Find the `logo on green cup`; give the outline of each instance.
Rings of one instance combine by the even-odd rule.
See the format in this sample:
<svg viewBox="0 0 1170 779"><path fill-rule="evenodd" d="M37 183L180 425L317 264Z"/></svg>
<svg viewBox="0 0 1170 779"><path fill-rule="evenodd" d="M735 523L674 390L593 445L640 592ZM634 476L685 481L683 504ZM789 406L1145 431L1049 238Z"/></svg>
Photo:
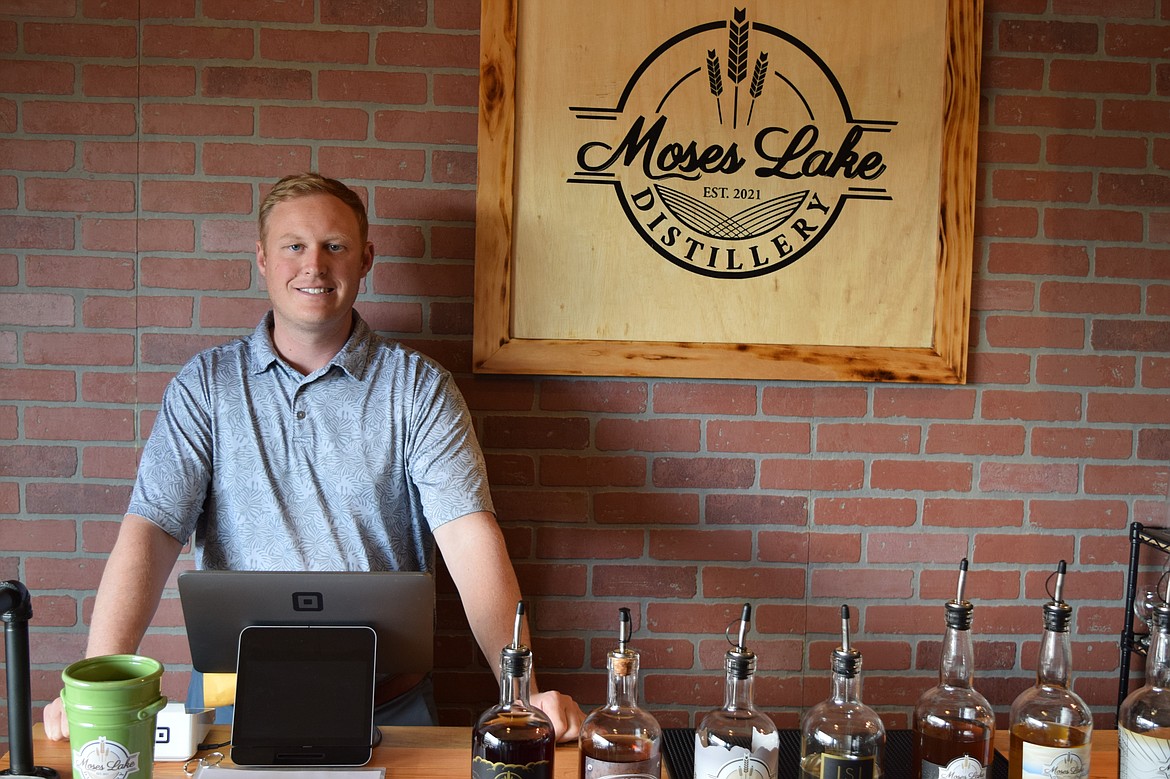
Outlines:
<svg viewBox="0 0 1170 779"><path fill-rule="evenodd" d="M139 753L130 754L122 744L101 737L89 742L73 752L73 762L75 771L84 779L125 779L128 775L139 771Z"/></svg>

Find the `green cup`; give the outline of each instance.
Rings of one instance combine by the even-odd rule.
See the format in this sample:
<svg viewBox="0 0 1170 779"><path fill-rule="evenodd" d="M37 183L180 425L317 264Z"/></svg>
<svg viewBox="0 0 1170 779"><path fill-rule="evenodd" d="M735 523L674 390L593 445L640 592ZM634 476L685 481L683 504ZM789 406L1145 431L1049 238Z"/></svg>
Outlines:
<svg viewBox="0 0 1170 779"><path fill-rule="evenodd" d="M74 779L152 779L156 714L166 705L166 698L160 695L160 682L164 667L157 660L137 655L109 655L89 658L70 665L61 673L64 686L61 694L69 727Z"/></svg>

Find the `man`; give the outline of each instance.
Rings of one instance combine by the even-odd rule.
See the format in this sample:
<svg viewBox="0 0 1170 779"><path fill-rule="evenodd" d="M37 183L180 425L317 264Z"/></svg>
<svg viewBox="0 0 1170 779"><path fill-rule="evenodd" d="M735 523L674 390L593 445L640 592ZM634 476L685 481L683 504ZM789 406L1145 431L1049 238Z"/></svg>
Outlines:
<svg viewBox="0 0 1170 779"><path fill-rule="evenodd" d="M256 257L273 309L251 336L204 352L189 362L169 385L143 456L132 498L97 592L86 655L135 652L150 622L183 544L194 532L197 567L270 570L430 570L437 546L457 587L477 643L491 662L510 640L519 588L492 509L483 460L463 401L447 372L423 355L374 335L353 308L360 284L374 263L365 208L356 194L340 182L310 173L282 178L261 203ZM584 715L571 698L554 691L534 694L531 701L551 717L559 740L574 739ZM50 739L66 738L68 729L59 699L45 708L45 730ZM401 711L403 698L429 698L429 680L387 704Z"/></svg>

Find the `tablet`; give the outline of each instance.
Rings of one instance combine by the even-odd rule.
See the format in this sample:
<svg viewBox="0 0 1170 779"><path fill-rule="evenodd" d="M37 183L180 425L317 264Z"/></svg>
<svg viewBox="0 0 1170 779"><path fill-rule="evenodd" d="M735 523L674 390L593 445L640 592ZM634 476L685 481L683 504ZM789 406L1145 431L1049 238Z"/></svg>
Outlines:
<svg viewBox="0 0 1170 779"><path fill-rule="evenodd" d="M178 587L194 669L206 673L230 673L236 670L238 641L242 630L249 625L366 625L376 630L379 650L377 671L380 676L431 672L433 665L435 591L433 575L419 572L292 572L203 570L184 572L178 576Z"/></svg>
<svg viewBox="0 0 1170 779"><path fill-rule="evenodd" d="M366 626L257 626L244 628L239 637L236 702L232 731L231 760L241 766L361 766L370 760L372 753L375 663L377 639L374 630Z"/></svg>

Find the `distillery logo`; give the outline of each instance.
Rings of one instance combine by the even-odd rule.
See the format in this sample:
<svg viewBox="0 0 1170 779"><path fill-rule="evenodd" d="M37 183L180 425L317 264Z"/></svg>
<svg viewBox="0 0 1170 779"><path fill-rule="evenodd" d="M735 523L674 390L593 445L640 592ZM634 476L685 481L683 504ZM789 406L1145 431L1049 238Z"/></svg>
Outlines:
<svg viewBox="0 0 1170 779"><path fill-rule="evenodd" d="M812 48L781 28L748 19L745 9L733 9L730 19L701 24L676 34L648 55L629 78L615 107L570 107L576 118L588 124L588 140L576 148L576 170L569 183L612 185L629 222L645 242L672 263L691 272L715 278L749 278L773 272L811 254L851 200L891 200L881 180L888 170L881 146L897 122L856 119L838 78Z"/></svg>

